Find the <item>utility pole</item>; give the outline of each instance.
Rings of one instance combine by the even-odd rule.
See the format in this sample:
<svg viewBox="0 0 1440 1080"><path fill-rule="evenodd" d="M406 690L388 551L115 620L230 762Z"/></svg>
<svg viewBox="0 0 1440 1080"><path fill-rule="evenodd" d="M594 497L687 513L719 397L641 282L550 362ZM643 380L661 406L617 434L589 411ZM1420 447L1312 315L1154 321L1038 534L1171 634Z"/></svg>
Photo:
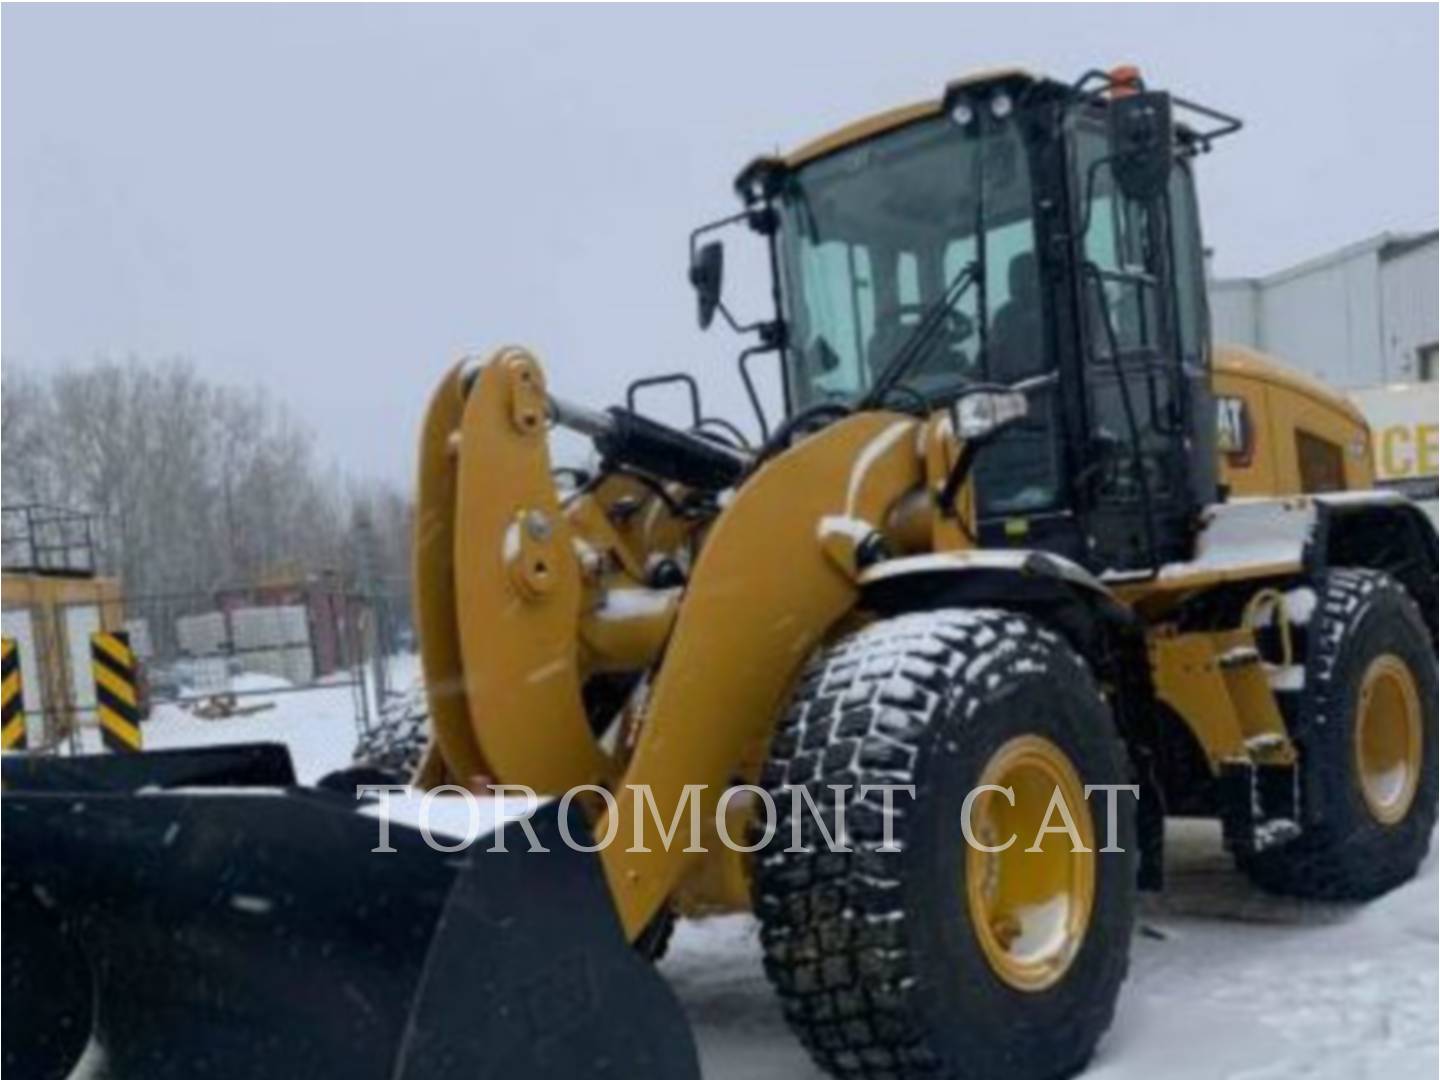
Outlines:
<svg viewBox="0 0 1440 1080"><path fill-rule="evenodd" d="M371 663L377 713L389 692L387 672L387 658L392 648L387 604L379 574L380 561L378 539L369 508L363 505L355 508L353 524L357 548L361 590L367 602L373 624L371 638Z"/></svg>

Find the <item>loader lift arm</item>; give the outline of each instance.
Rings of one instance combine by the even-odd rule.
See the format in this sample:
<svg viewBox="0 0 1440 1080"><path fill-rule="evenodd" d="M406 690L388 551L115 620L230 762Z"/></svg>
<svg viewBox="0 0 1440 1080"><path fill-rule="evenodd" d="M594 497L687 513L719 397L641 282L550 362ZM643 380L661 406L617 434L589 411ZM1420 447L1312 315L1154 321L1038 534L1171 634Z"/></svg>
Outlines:
<svg viewBox="0 0 1440 1080"><path fill-rule="evenodd" d="M458 780L524 783L551 795L580 784L606 783L617 795L642 784L653 793L663 821L680 805L686 784L707 784L706 811L713 812L720 789L738 775L755 776L776 715L804 659L856 602L855 568L819 541L828 518L879 528L893 504L923 481L924 467L915 447L922 421L896 413L869 411L835 423L744 479L712 526L691 569L628 761L599 748L582 706L583 665L579 647L586 594L574 528L553 494L544 425L527 423L527 401L546 401L540 366L520 349L501 350L465 379L457 367L438 393L426 429L428 445L458 445L458 452L428 455L421 479L421 539L452 538L453 555L417 545L422 657L431 692L437 741L449 776ZM681 850L629 851L630 843L614 843L599 854L627 935L638 937L689 867ZM553 414L605 440L616 434L605 418L558 403ZM618 821L596 820L595 833L632 837L639 807L631 798L619 798ZM705 465L737 456L691 437L689 449L704 448ZM625 434L648 439L654 430L638 424Z"/></svg>

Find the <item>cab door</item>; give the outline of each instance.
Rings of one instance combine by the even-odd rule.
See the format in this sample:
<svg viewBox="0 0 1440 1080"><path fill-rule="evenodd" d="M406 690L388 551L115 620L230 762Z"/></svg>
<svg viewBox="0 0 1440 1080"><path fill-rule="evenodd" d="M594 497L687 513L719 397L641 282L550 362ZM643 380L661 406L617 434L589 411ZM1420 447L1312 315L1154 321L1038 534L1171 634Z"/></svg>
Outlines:
<svg viewBox="0 0 1440 1080"><path fill-rule="evenodd" d="M1198 506L1213 500L1215 487L1213 402L1208 389L1208 350L1198 230L1188 169L1177 162L1167 195L1144 204L1120 192L1111 169L1108 131L1101 122L1081 114L1074 129L1074 175L1076 179L1077 286L1080 297L1080 352L1084 359L1086 430L1081 488L1095 564L1101 569L1136 570L1190 557Z"/></svg>

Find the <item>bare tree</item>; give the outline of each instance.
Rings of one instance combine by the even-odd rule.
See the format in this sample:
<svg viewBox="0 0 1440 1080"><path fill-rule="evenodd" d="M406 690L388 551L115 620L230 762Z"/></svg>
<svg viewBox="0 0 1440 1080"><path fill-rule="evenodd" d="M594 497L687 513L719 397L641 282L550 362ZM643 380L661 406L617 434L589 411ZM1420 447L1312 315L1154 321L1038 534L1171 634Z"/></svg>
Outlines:
<svg viewBox="0 0 1440 1080"><path fill-rule="evenodd" d="M146 362L133 359L122 361L104 359L41 377L10 360L4 366L1 460L6 502L43 501L98 514L103 522L101 554L105 567L122 575L130 595L207 592L223 585L249 583L266 576L302 576L323 571L353 574L356 566L351 533L355 507L365 505L376 528L385 576L404 592L408 573L408 496L375 482L345 482L334 467L319 462L311 430L261 388L243 389L210 382L185 360Z"/></svg>

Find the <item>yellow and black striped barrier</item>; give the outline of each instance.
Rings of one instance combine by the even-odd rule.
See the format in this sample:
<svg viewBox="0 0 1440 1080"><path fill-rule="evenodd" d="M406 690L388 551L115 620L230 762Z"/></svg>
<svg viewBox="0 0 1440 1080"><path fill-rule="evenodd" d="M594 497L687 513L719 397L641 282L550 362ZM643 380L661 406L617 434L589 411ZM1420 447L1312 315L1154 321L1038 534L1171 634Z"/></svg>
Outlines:
<svg viewBox="0 0 1440 1080"><path fill-rule="evenodd" d="M95 681L97 713L104 747L117 752L138 752L143 748L139 722L138 695L134 656L130 648L127 632L97 632L92 635L92 665Z"/></svg>
<svg viewBox="0 0 1440 1080"><path fill-rule="evenodd" d="M4 644L0 649L0 688L0 748L7 750L27 748L27 733L19 653L15 640L8 636L0 639Z"/></svg>

